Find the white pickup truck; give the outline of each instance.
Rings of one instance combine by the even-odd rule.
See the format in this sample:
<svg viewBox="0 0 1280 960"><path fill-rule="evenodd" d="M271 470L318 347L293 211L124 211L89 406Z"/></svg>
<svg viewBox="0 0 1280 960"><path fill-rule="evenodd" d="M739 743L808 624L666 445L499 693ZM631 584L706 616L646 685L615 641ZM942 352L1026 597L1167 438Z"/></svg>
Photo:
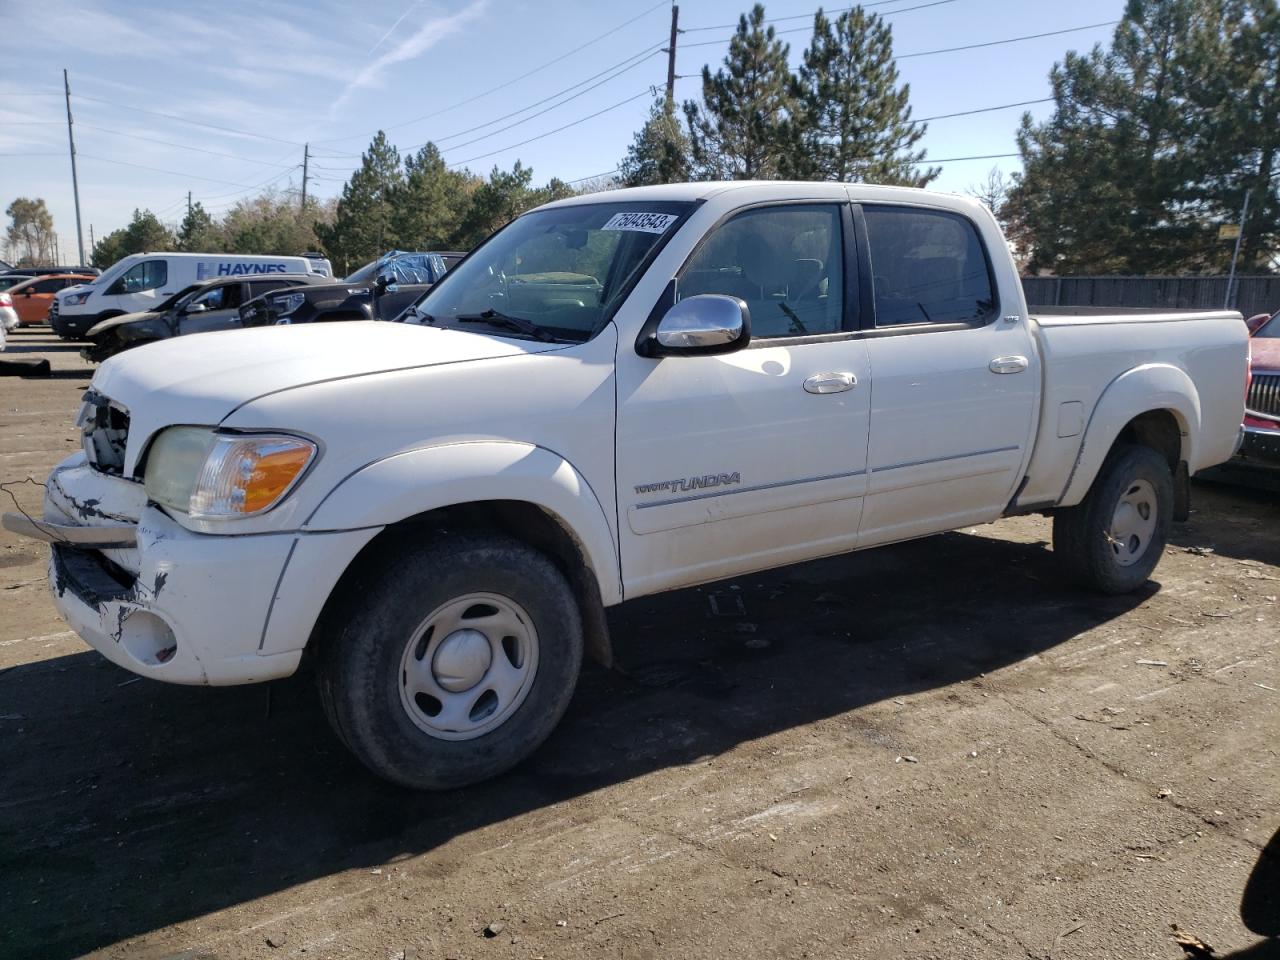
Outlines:
<svg viewBox="0 0 1280 960"><path fill-rule="evenodd" d="M605 608L635 597L1031 512L1052 513L1055 550L1075 580L1110 593L1144 584L1161 556L1171 520L1187 510L1188 475L1232 457L1243 421L1247 330L1236 312L1031 316L1000 229L983 207L962 197L841 183L736 183L672 185L578 197L526 212L483 244L424 297L404 323L370 322L232 331L164 341L112 358L97 371L79 417L85 446L51 473L42 518L6 514L5 527L52 543L50 583L59 613L86 641L119 666L158 680L194 684L254 683L294 673L305 651L314 654L323 702L338 734L372 771L411 788L447 788L493 776L523 759L549 735L571 699L583 654L610 661Z"/></svg>

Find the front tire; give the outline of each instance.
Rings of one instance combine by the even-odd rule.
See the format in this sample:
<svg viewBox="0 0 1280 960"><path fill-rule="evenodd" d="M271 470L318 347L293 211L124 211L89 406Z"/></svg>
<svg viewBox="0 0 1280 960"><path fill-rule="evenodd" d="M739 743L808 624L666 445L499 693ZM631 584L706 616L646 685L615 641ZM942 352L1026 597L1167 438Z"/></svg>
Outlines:
<svg viewBox="0 0 1280 960"><path fill-rule="evenodd" d="M1164 551L1174 507L1173 477L1165 459L1149 447L1125 444L1111 451L1084 500L1077 506L1059 510L1054 514L1053 537L1054 550L1069 575L1082 585L1113 596L1134 591L1148 580Z"/></svg>
<svg viewBox="0 0 1280 960"><path fill-rule="evenodd" d="M569 704L581 666L583 637L580 615L568 582L546 556L515 540L496 536L443 537L432 542L406 541L361 572L327 620L320 637L319 678L322 702L338 735L369 769L391 782L414 789L439 790L459 787L498 775L525 759L548 737Z"/></svg>

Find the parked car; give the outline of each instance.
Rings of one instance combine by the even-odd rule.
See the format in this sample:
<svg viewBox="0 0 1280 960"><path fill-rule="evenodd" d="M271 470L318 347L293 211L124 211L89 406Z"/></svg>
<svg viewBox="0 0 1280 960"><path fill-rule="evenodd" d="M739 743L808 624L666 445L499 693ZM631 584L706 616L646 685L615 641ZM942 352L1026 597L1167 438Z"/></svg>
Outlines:
<svg viewBox="0 0 1280 960"><path fill-rule="evenodd" d="M1256 326L1250 340L1251 372L1244 422L1245 438L1238 458L1246 464L1280 468L1280 310Z"/></svg>
<svg viewBox="0 0 1280 960"><path fill-rule="evenodd" d="M378 775L412 788L450 788L496 775L526 757L551 733L570 701L584 654L611 659L605 608L633 598L1036 511L1053 515L1054 550L1070 578L1107 595L1140 589L1162 556L1172 520L1187 517L1190 474L1231 458L1239 438L1247 363L1247 331L1236 311L1029 314L1015 265L994 217L974 199L917 190L833 183L732 182L645 187L571 198L521 214L451 271L416 306L414 322L368 324L358 337L334 323L171 341L109 359L94 375L80 415L84 444L49 476L41 520L5 513L4 527L51 544L50 591L63 619L111 662L157 680L193 684L253 683L292 674L310 649L325 709L344 743ZM937 571L917 571L916 588L926 594ZM1063 586L1042 585L1056 603Z"/></svg>
<svg viewBox="0 0 1280 960"><path fill-rule="evenodd" d="M16 329L19 325L19 318L10 295L6 292L0 292L0 332L7 332Z"/></svg>
<svg viewBox="0 0 1280 960"><path fill-rule="evenodd" d="M100 362L124 350L148 343L183 335L242 328L239 309L244 302L270 292L311 284L327 283L327 278L311 274L272 274L269 278L243 279L222 278L200 281L185 288L151 311L119 315L102 321L87 331L86 337L92 344L80 352L87 361Z"/></svg>
<svg viewBox="0 0 1280 960"><path fill-rule="evenodd" d="M47 322L51 305L59 291L83 284L93 279L92 276L81 274L53 274L29 277L7 289L5 293L10 299L21 326L34 326Z"/></svg>
<svg viewBox="0 0 1280 960"><path fill-rule="evenodd" d="M396 318L446 273L445 261L440 253L391 251L362 267L341 281L261 297L241 307L242 324L247 327L277 324L296 324L351 320L391 320Z"/></svg>
<svg viewBox="0 0 1280 960"><path fill-rule="evenodd" d="M50 320L55 332L64 339L79 339L92 327L104 320L123 314L153 310L175 293L193 283L208 279L281 275L315 275L328 278L331 274L329 261L313 257L302 257L159 252L136 254L122 258L89 284L64 291L58 295L56 307L51 311Z"/></svg>
<svg viewBox="0 0 1280 960"><path fill-rule="evenodd" d="M446 270L451 270L461 262L468 254L462 251L441 251L440 255L444 262Z"/></svg>
<svg viewBox="0 0 1280 960"><path fill-rule="evenodd" d="M30 277L55 274L66 274L87 275L95 277L101 274L101 270L95 267L79 266L44 266L40 267L11 267L2 271L3 276L15 276Z"/></svg>

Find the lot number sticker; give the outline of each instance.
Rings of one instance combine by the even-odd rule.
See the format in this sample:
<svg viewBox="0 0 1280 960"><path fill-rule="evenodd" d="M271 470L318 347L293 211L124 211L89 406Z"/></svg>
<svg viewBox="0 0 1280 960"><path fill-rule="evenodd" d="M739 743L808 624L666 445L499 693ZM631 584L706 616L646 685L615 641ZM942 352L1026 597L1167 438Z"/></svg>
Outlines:
<svg viewBox="0 0 1280 960"><path fill-rule="evenodd" d="M672 214L648 213L633 212L616 214L600 229L605 230L613 230L636 231L658 234L664 233L678 217Z"/></svg>

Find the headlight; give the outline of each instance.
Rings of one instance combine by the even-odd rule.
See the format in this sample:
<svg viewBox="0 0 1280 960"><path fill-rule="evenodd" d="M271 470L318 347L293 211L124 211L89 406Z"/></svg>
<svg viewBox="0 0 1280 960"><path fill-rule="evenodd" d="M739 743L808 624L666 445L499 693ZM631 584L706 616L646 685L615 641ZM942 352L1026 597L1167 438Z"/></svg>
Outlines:
<svg viewBox="0 0 1280 960"><path fill-rule="evenodd" d="M147 459L145 487L149 500L197 518L222 518L247 516L267 511L285 497L317 453L314 442L288 435L226 435L205 427L174 427L164 430L153 443Z"/></svg>
<svg viewBox="0 0 1280 960"><path fill-rule="evenodd" d="M285 296L272 298L272 302L276 316L286 316L296 311L305 301L305 295L302 293L293 293Z"/></svg>
<svg viewBox="0 0 1280 960"><path fill-rule="evenodd" d="M92 293L92 291L68 294L63 297L63 301L69 306L82 305L88 300Z"/></svg>

